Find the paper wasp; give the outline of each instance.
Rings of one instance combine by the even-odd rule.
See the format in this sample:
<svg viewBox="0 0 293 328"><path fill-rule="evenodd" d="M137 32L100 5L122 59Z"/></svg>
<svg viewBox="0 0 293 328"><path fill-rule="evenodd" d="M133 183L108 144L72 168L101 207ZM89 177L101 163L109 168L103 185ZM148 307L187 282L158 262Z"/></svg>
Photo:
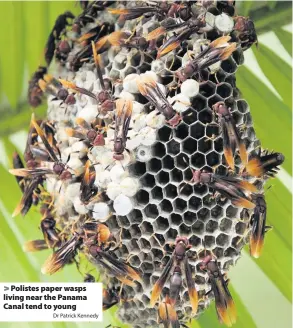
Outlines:
<svg viewBox="0 0 293 328"><path fill-rule="evenodd" d="M180 290L182 286L182 265L184 268L184 272L188 289L189 297L193 312L195 314L197 313L198 303L198 296L192 276L191 268L188 262L187 252L190 247L187 237L180 237L178 236L175 241L175 247L172 255L170 259L166 265L160 277L155 284L153 288L150 301L150 305L153 307L158 299L165 284L170 275L170 295L169 293L170 303L173 308L176 303Z"/></svg>
<svg viewBox="0 0 293 328"><path fill-rule="evenodd" d="M238 207L242 207L244 208L251 209L255 207L255 205L250 197L246 196L245 192L249 193L258 191L257 190L256 186L248 182L234 177L228 176L219 176L215 174L206 172L202 172L199 170L193 170L193 179L189 182L194 182L196 185L200 184L204 184L213 189L225 197L231 200L232 204Z"/></svg>
<svg viewBox="0 0 293 328"><path fill-rule="evenodd" d="M39 66L32 76L29 82L28 93L28 100L29 104L33 107L38 107L42 102L43 91L42 90L39 86L38 81L43 78L46 73L47 75L47 68L43 66Z"/></svg>
<svg viewBox="0 0 293 328"><path fill-rule="evenodd" d="M188 62L185 66L176 71L176 75L181 81L185 81L187 79L191 77L195 74L200 74L201 71L207 68L211 65L216 63L220 61L223 61L229 58L232 53L236 50L236 43L228 43L231 38L230 36L222 36L215 40L210 43L207 48L206 48L198 55L193 59Z"/></svg>
<svg viewBox="0 0 293 328"><path fill-rule="evenodd" d="M125 99L117 99L116 102L115 124L114 141L114 153L113 158L117 160L122 160L124 157L123 153L125 149L126 145L128 131L131 118L133 105L131 100Z"/></svg>
<svg viewBox="0 0 293 328"><path fill-rule="evenodd" d="M98 188L94 184L96 176L96 174L94 166L91 166L90 161L88 160L85 165L85 170L83 178L81 182L80 189L80 199L84 204L88 204L94 200L98 194Z"/></svg>
<svg viewBox="0 0 293 328"><path fill-rule="evenodd" d="M238 149L241 160L244 165L248 164L247 163L247 153L245 145L241 138L235 122L231 113L229 109L222 100L213 105L213 109L219 117L220 123L223 139L224 155L227 162L231 169L234 170L234 158L236 149Z"/></svg>
<svg viewBox="0 0 293 328"><path fill-rule="evenodd" d="M154 106L158 109L160 113L164 115L166 119L168 124L169 124L173 127L177 126L181 122L181 117L173 108L164 95L159 86L153 78L149 76L145 75L138 77L136 81L140 93L149 100L152 104Z"/></svg>
<svg viewBox="0 0 293 328"><path fill-rule="evenodd" d="M236 35L239 40L241 46L244 51L248 49L254 44L258 45L258 40L254 24L252 20L251 20L247 17L240 16L236 16L234 19L235 22L234 29Z"/></svg>
<svg viewBox="0 0 293 328"><path fill-rule="evenodd" d="M47 174L54 174L58 176L62 180L72 179L72 174L66 169L66 165L62 163L60 159L59 160L55 152L55 151L49 143L43 131L35 120L33 115L31 122L35 129L36 129L37 133L41 139L46 149L41 148L37 147L31 147L31 151L33 152L34 157L38 159L39 161L52 162L54 163L52 169L45 167L38 167L30 169L14 169L8 171L14 175L24 177L43 177Z"/></svg>
<svg viewBox="0 0 293 328"><path fill-rule="evenodd" d="M74 19L75 17L71 12L67 11L63 14L59 15L48 38L45 48L45 58L47 65L48 66L49 66L54 56L55 51L56 47L56 44L60 39L62 33L66 28L69 24L67 19Z"/></svg>
<svg viewBox="0 0 293 328"><path fill-rule="evenodd" d="M103 289L103 311L105 311L109 309L113 306L114 306L120 302L121 298L119 295L119 288L117 288L113 286L114 287Z"/></svg>
<svg viewBox="0 0 293 328"><path fill-rule="evenodd" d="M279 170L278 166L282 164L284 162L285 158L283 154L277 152L273 152L269 153L270 152L266 149L263 153L253 157L249 160L244 169L245 169L244 173L242 173L243 176L248 175L256 177L266 176L273 177L277 172L277 170Z"/></svg>
<svg viewBox="0 0 293 328"><path fill-rule="evenodd" d="M160 302L158 308L158 324L163 324L164 328L180 328L180 324L178 320L176 311L172 305L171 304L169 297L167 296L165 301L164 302Z"/></svg>
<svg viewBox="0 0 293 328"><path fill-rule="evenodd" d="M157 54L157 58L159 58L180 46L181 42L187 39L194 33L200 33L200 29L206 25L204 19L192 19L185 22L169 25L165 27L163 26L159 27L148 34L146 41L156 39L168 32L173 31L177 31L176 35L169 38L159 49Z"/></svg>
<svg viewBox="0 0 293 328"><path fill-rule="evenodd" d="M207 255L201 262L199 266L200 269L206 271L208 275L211 285L211 291L213 292L215 299L215 304L218 317L219 321L225 324L230 327L236 322L237 314L235 305L227 286L227 281L225 281L220 269L220 265L217 260L210 255Z"/></svg>
<svg viewBox="0 0 293 328"><path fill-rule="evenodd" d="M72 49L70 44L68 40L64 39L65 40L60 40L56 45L55 55L55 59L63 65L65 64L69 54Z"/></svg>
<svg viewBox="0 0 293 328"><path fill-rule="evenodd" d="M99 125L95 125L95 123L91 124L87 123L84 119L80 118L76 118L76 124L79 126L76 128L66 128L66 132L68 136L76 138L83 140L93 146L101 146L105 145L104 135L107 128Z"/></svg>

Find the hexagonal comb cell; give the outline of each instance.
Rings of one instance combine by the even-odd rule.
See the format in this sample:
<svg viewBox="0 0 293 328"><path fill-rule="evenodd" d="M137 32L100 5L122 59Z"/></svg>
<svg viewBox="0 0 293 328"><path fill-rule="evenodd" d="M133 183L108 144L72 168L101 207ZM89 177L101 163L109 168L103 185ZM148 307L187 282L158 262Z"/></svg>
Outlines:
<svg viewBox="0 0 293 328"><path fill-rule="evenodd" d="M227 73L235 73L236 69L237 71L237 66L233 59L231 58L230 58L226 60L221 63L221 68Z"/></svg>
<svg viewBox="0 0 293 328"><path fill-rule="evenodd" d="M136 199L138 204L142 206L144 206L148 204L149 202L149 193L145 190L139 190L136 195Z"/></svg>
<svg viewBox="0 0 293 328"><path fill-rule="evenodd" d="M164 171L160 171L156 176L156 179L158 183L159 184L163 186L167 184L170 180L169 175L169 173Z"/></svg>
<svg viewBox="0 0 293 328"><path fill-rule="evenodd" d="M177 187L176 186L172 184L167 184L169 185L165 186L164 190L166 198L167 197L173 199L177 197L178 195L177 191Z"/></svg>
<svg viewBox="0 0 293 328"><path fill-rule="evenodd" d="M175 211L182 212L184 212L187 207L187 202L185 200L178 198L177 198L173 204L174 204L174 207Z"/></svg>
<svg viewBox="0 0 293 328"><path fill-rule="evenodd" d="M187 139L183 141L183 148L182 146L183 151L187 153L188 154L193 154L197 149L197 141L195 139L191 138L187 138Z"/></svg>
<svg viewBox="0 0 293 328"><path fill-rule="evenodd" d="M172 133L172 129L171 128L167 126L164 126L158 130L158 140L163 141L161 142L166 142L170 140L171 138Z"/></svg>
<svg viewBox="0 0 293 328"><path fill-rule="evenodd" d="M157 206L153 204L149 204L143 209L145 210L143 210L146 216L146 217L154 219L158 216L159 212Z"/></svg>
<svg viewBox="0 0 293 328"><path fill-rule="evenodd" d="M197 118L197 114L195 110L191 108L190 108L184 112L183 116L183 120L187 125L191 125L192 123L196 122Z"/></svg>
<svg viewBox="0 0 293 328"><path fill-rule="evenodd" d="M196 154L191 157L191 164L194 168L199 169L203 167L206 163L205 160L205 156L203 154L199 153Z"/></svg>
<svg viewBox="0 0 293 328"><path fill-rule="evenodd" d="M154 224L156 232L160 233L164 233L169 227L169 224L168 219L167 219L163 217L159 216L155 221Z"/></svg>
<svg viewBox="0 0 293 328"><path fill-rule="evenodd" d="M144 187L151 188L153 188L155 185L155 179L153 175L149 174L144 174L142 178L141 177L140 181Z"/></svg>
<svg viewBox="0 0 293 328"><path fill-rule="evenodd" d="M210 82L205 82L207 83L202 83L200 86L200 93L203 97L208 98L213 95L215 94L216 87L214 83Z"/></svg>
<svg viewBox="0 0 293 328"><path fill-rule="evenodd" d="M227 83L219 83L221 84L217 85L216 92L218 95L224 99L230 97L232 94L232 89L231 85L230 85Z"/></svg>
<svg viewBox="0 0 293 328"><path fill-rule="evenodd" d="M162 209L160 210L164 212L171 213L173 211L173 207L171 202L169 200L165 199L159 204L159 207Z"/></svg>
<svg viewBox="0 0 293 328"><path fill-rule="evenodd" d="M200 111L207 106L207 102L206 97L203 96L199 94L200 95L198 95L192 99L192 106L195 110L199 112Z"/></svg>
<svg viewBox="0 0 293 328"><path fill-rule="evenodd" d="M156 186L156 187L151 190L151 195L152 199L159 201L159 200L163 199L163 192L161 187Z"/></svg>
<svg viewBox="0 0 293 328"><path fill-rule="evenodd" d="M188 135L188 124L187 126L184 122L177 126L177 127L175 131L175 137L179 139L184 140Z"/></svg>
<svg viewBox="0 0 293 328"><path fill-rule="evenodd" d="M163 158L164 157L166 153L166 149L164 144L160 142L157 142L153 148L152 147L153 153L153 155L159 158Z"/></svg>
<svg viewBox="0 0 293 328"><path fill-rule="evenodd" d="M177 155L180 151L180 144L174 140L170 140L167 144L167 152L172 155Z"/></svg>
<svg viewBox="0 0 293 328"><path fill-rule="evenodd" d="M197 115L199 115L198 119L203 123L205 124L210 123L212 122L213 118L213 114L211 110L207 108L203 110Z"/></svg>
<svg viewBox="0 0 293 328"><path fill-rule="evenodd" d="M168 155L167 155L163 158L162 162L163 168L168 170L172 170L174 167L174 161L173 157L172 157Z"/></svg>
<svg viewBox="0 0 293 328"><path fill-rule="evenodd" d="M160 171L162 167L162 164L160 160L155 158L151 159L147 164L148 170L153 173L156 173Z"/></svg>
<svg viewBox="0 0 293 328"><path fill-rule="evenodd" d="M197 122L191 126L190 129L190 135L194 138L198 140L204 136L205 136L205 127L202 123L198 122Z"/></svg>
<svg viewBox="0 0 293 328"><path fill-rule="evenodd" d="M183 178L183 176L182 171L176 168L174 168L170 173L171 181L176 182L181 182Z"/></svg>

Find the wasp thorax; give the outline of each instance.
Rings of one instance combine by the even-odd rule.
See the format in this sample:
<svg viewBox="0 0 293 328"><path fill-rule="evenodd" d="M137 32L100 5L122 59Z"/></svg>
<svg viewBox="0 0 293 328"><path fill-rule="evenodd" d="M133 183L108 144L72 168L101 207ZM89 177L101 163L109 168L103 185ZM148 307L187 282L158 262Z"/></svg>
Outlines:
<svg viewBox="0 0 293 328"><path fill-rule="evenodd" d="M63 88L59 90L57 94L58 99L65 101L66 99L69 95L69 92L65 89Z"/></svg>
<svg viewBox="0 0 293 328"><path fill-rule="evenodd" d="M87 137L90 142L93 143L95 139L97 136L97 132L93 129L89 130L87 133Z"/></svg>

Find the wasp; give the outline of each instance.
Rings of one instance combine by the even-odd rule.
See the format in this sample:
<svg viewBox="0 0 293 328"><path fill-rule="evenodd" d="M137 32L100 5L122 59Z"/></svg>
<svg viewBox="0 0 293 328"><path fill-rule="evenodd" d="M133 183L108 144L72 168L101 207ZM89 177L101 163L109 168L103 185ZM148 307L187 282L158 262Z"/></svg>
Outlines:
<svg viewBox="0 0 293 328"><path fill-rule="evenodd" d="M45 167L38 167L30 169L15 169L9 170L10 173L17 176L26 177L31 177L35 178L39 177L43 178L44 175L49 174L54 174L58 176L62 180L72 179L72 174L66 169L66 165L62 163L60 159L59 160L52 146L49 143L43 131L35 120L33 114L32 118L31 123L35 128L37 133L41 139L46 149L44 149L37 147L30 147L33 154L38 160L48 162L54 162L52 169Z"/></svg>
<svg viewBox="0 0 293 328"><path fill-rule="evenodd" d="M70 44L68 40L64 39L65 40L60 40L56 45L55 55L55 59L63 65L65 64L69 54L72 49Z"/></svg>
<svg viewBox="0 0 293 328"><path fill-rule="evenodd" d="M241 174L243 175L247 175L256 177L267 176L271 177L275 176L275 175L279 169L278 166L282 164L284 162L285 158L283 154L281 153L275 152L271 152L271 153L267 150L265 150L261 155L261 153L257 156L255 156L249 160L245 167L245 172Z"/></svg>
<svg viewBox="0 0 293 328"><path fill-rule="evenodd" d="M164 115L167 120L167 123L174 127L178 125L181 121L181 117L173 108L166 98L159 86L153 78L149 76L145 75L139 77L136 81L138 88L141 94L149 100L152 104L154 106L158 109L160 113Z"/></svg>
<svg viewBox="0 0 293 328"><path fill-rule="evenodd" d="M29 104L33 107L38 107L42 102L43 91L42 90L38 85L38 81L43 78L46 73L47 75L47 68L43 66L39 66L32 76L29 82L28 93L28 100Z"/></svg>
<svg viewBox="0 0 293 328"><path fill-rule="evenodd" d="M138 18L145 15L152 15L157 14L162 17L164 14L163 10L161 8L154 6L143 6L143 7L123 8L111 8L107 10L112 14L118 15L122 15L124 20L130 20Z"/></svg>
<svg viewBox="0 0 293 328"><path fill-rule="evenodd" d="M113 306L114 306L120 302L121 298L119 295L119 289L113 286L114 287L103 289L103 311L105 311L109 309Z"/></svg>
<svg viewBox="0 0 293 328"><path fill-rule="evenodd" d="M48 38L45 48L45 58L47 65L48 66L49 66L54 56L55 51L56 47L56 44L60 39L62 33L66 28L69 24L68 19L74 19L75 17L71 12L67 11L63 14L59 15L55 22L55 23L51 32Z"/></svg>
<svg viewBox="0 0 293 328"><path fill-rule="evenodd" d="M207 185L208 187L213 189L225 197L231 200L232 204L238 207L242 207L244 208L251 209L255 208L255 205L250 197L246 196L245 192L249 193L258 191L257 190L256 186L248 182L234 177L228 176L219 176L215 174L206 172L202 172L199 170L193 170L193 177L191 181L196 185L201 184Z"/></svg>
<svg viewBox="0 0 293 328"><path fill-rule="evenodd" d="M79 126L76 128L66 128L66 132L68 136L77 138L81 140L83 140L89 143L90 145L95 146L103 146L105 145L105 141L104 136L106 129L106 127L99 125L91 124L87 123L84 119L80 118L76 118L76 124Z"/></svg>
<svg viewBox="0 0 293 328"><path fill-rule="evenodd" d="M254 196L254 201L256 206L252 215L251 220L251 231L249 245L250 243L250 255L257 259L261 255L264 244L264 239L265 233L271 229L271 226L266 226L267 206L265 199L263 194L258 194Z"/></svg>
<svg viewBox="0 0 293 328"><path fill-rule="evenodd" d="M166 297L165 301L160 303L158 307L158 324L163 324L164 328L180 328L180 324L178 320L176 311L172 305L171 304L169 297Z"/></svg>
<svg viewBox="0 0 293 328"><path fill-rule="evenodd" d="M232 53L236 50L236 43L228 43L231 38L230 36L222 36L213 41L199 54L193 59L189 61L185 66L176 71L176 75L182 82L189 78L207 68L211 65L216 63L220 61L223 61L229 58Z"/></svg>
<svg viewBox="0 0 293 328"><path fill-rule="evenodd" d="M90 161L88 160L85 165L85 170L83 178L81 182L80 189L80 199L84 204L88 204L93 201L96 197L97 196L99 196L98 192L98 188L94 184L96 176L95 170L94 166L90 166Z"/></svg>
<svg viewBox="0 0 293 328"><path fill-rule="evenodd" d="M225 324L230 327L236 322L237 314L235 305L227 286L227 281L225 281L222 272L221 274L220 266L217 260L212 257L211 255L207 255L200 264L200 269L206 271L208 275L211 285L212 291L214 295L215 299L215 304L218 317L219 321Z"/></svg>
<svg viewBox="0 0 293 328"><path fill-rule="evenodd" d="M124 157L123 153L125 149L126 145L128 131L132 113L133 104L131 100L125 99L117 99L116 102L115 128L114 137L114 153L113 158L117 160L122 160Z"/></svg>
<svg viewBox="0 0 293 328"><path fill-rule="evenodd" d="M238 149L241 160L244 165L248 164L247 163L247 153L245 145L241 138L235 122L231 113L223 101L220 101L213 105L213 109L218 116L219 116L221 129L222 131L223 141L224 155L227 162L231 169L234 170L234 158L236 149Z"/></svg>
<svg viewBox="0 0 293 328"><path fill-rule="evenodd" d="M191 267L188 262L187 252L191 247L186 237L180 237L178 236L175 241L175 247L172 255L170 259L166 265L160 277L155 284L153 288L150 301L150 305L153 307L158 299L165 284L170 275L170 305L173 307L176 303L182 283L182 265L184 268L184 272L188 289L189 297L193 312L195 314L197 313L198 305L198 294L195 288L194 280L192 278L192 274Z"/></svg>
<svg viewBox="0 0 293 328"><path fill-rule="evenodd" d="M180 23L176 24L172 24L165 27L161 26L149 33L146 39L148 41L155 39L168 32L174 31L178 32L174 36L170 37L159 49L157 54L157 58L159 58L180 46L181 42L187 39L194 33L200 33L200 29L206 25L204 19L192 19L185 22Z"/></svg>
<svg viewBox="0 0 293 328"><path fill-rule="evenodd" d="M258 40L254 24L252 20L251 20L247 17L240 16L236 16L234 19L235 23L234 28L236 35L239 40L241 47L244 51L248 49L254 44L258 45Z"/></svg>

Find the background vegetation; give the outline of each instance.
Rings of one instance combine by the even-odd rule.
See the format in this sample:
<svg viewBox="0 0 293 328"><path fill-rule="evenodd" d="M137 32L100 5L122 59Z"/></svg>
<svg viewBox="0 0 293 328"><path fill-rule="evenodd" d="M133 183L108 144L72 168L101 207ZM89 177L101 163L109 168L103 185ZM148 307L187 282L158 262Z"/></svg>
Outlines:
<svg viewBox="0 0 293 328"><path fill-rule="evenodd" d="M243 95L250 105L257 136L262 142L262 146L283 152L286 160L277 179L269 183L273 186L267 194L268 208L268 223L275 227L267 237L263 256L259 260L250 259L247 249L238 264L231 272L231 289L237 305L239 318L235 328L259 328L291 327L292 295L291 291L292 257L292 224L291 220L292 208L291 202L292 190L291 186L292 176L291 154L292 104L291 84L292 76L292 59L291 2L273 1L245 1L239 3L238 14L248 15L255 21L260 43L258 49L254 47L246 53L246 65L240 68L237 74L237 84ZM26 102L27 80L39 64L46 38L58 14L68 10L78 13L80 9L74 2L59 2L49 1L25 2L9 1L0 3L0 42L1 46L0 59L0 192L0 281L26 282L31 281L82 281L74 266L67 267L61 272L51 277L43 276L40 272L40 268L48 253L26 254L22 251L22 242L41 236L38 229L39 213L32 211L23 220L20 216L12 219L11 214L21 195L14 178L7 173L7 168L11 167L11 155L16 148L22 152L31 112ZM102 324L80 323L0 323L0 327L79 328L104 327L111 323L123 327L114 319L114 309L104 314L105 319ZM214 307L213 306L197 321L190 325L197 328L220 327ZM37 109L37 116L44 115L46 107Z"/></svg>

